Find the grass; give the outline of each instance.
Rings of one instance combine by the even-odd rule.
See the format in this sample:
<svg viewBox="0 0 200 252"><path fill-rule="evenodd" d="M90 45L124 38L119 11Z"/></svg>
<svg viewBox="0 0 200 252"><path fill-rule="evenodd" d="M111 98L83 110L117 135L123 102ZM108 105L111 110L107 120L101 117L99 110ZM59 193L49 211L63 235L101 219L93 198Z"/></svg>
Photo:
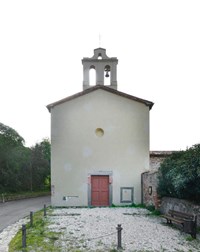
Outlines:
<svg viewBox="0 0 200 252"><path fill-rule="evenodd" d="M26 243L27 247L26 248L22 248L22 230L20 230L12 240L9 245L9 252L14 252L21 251L25 252L32 251L40 251L59 252L60 248L54 243L60 238L61 233L57 233L49 231L47 227L48 223L47 219L43 216L43 211L39 211L34 214L33 221L33 227L30 227L30 223L26 225L26 237L27 235ZM48 211L50 211L49 208Z"/></svg>
<svg viewBox="0 0 200 252"><path fill-rule="evenodd" d="M120 206L112 204L111 208L116 208L118 207L131 208L129 207L134 208L141 208L149 210L151 212L150 214L155 216L159 216L161 214L159 210L155 209L155 207L153 205L147 206L143 204L136 204L132 203L131 205L121 205L123 206L119 205Z"/></svg>
<svg viewBox="0 0 200 252"><path fill-rule="evenodd" d="M111 208L116 208L120 207L121 209L121 207L128 208L145 208L147 207L143 204L137 204L131 203L133 204L125 205L117 205L113 204L112 203Z"/></svg>
<svg viewBox="0 0 200 252"><path fill-rule="evenodd" d="M186 239L186 241L192 242L190 241L197 240L191 236L187 236Z"/></svg>

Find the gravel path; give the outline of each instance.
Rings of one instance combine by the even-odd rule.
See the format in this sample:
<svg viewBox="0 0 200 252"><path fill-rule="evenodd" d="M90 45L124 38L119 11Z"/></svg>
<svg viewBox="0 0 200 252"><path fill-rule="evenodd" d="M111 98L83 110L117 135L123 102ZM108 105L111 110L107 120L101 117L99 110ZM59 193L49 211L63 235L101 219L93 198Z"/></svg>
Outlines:
<svg viewBox="0 0 200 252"><path fill-rule="evenodd" d="M15 223L9 226L3 230L4 231L0 233L0 252L7 252L8 250L8 246L13 237L15 236L18 231L22 226L22 224L26 224L29 221L28 218L24 218Z"/></svg>
<svg viewBox="0 0 200 252"><path fill-rule="evenodd" d="M62 251L82 251L87 252L92 251L107 252L116 251L117 241L117 232L116 228L118 224L122 224L122 243L123 251L130 252L160 252L164 251L169 252L200 252L200 238L198 234L197 240L187 241L187 238L191 236L184 233L177 229L165 225L165 220L158 217L150 216L148 211L146 209L130 208L95 208L91 209L83 208L70 208L68 209L54 209L50 216L48 216L49 224L49 229L55 232L62 232L60 239L55 242L55 246L62 247ZM0 251L5 252L6 246L7 246L3 239L9 234L9 230L7 227L0 235ZM21 223L17 226L21 228ZM15 228L12 226L11 230Z"/></svg>

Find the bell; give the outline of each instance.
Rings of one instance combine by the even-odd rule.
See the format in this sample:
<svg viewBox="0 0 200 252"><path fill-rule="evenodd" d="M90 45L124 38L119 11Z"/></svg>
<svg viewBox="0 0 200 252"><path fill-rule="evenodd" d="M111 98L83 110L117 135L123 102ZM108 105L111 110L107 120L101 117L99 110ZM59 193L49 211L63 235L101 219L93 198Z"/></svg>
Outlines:
<svg viewBox="0 0 200 252"><path fill-rule="evenodd" d="M109 71L106 71L106 73L105 77L109 77Z"/></svg>

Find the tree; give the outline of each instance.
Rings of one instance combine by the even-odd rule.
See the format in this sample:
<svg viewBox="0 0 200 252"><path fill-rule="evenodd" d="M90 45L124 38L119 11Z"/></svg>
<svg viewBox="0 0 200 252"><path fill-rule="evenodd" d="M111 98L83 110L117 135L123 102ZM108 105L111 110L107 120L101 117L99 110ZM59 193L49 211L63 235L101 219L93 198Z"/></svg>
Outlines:
<svg viewBox="0 0 200 252"><path fill-rule="evenodd" d="M165 196L174 197L191 200L198 202L200 202L200 144L196 144L190 148L185 151L174 152L170 157L166 158L160 167L159 172L158 192L161 197Z"/></svg>
<svg viewBox="0 0 200 252"><path fill-rule="evenodd" d="M32 186L32 190L35 190L36 188L41 190L45 189L45 184L50 176L50 143L48 139L44 139L42 142L38 143L33 147L31 149L32 153L31 162L31 177L32 181L31 182Z"/></svg>
<svg viewBox="0 0 200 252"><path fill-rule="evenodd" d="M1 123L0 124L0 141L1 145L4 144L5 144L9 146L17 146L21 145L21 147L24 143L25 142L23 138L13 129L12 128Z"/></svg>
<svg viewBox="0 0 200 252"><path fill-rule="evenodd" d="M12 149L7 159L7 169L6 174L7 178L5 179L6 183L7 184L4 184L7 191L16 192L21 191L25 191L29 189L28 185L28 179L30 175L30 165L31 149L23 146L19 146Z"/></svg>
<svg viewBox="0 0 200 252"><path fill-rule="evenodd" d="M15 130L10 127L0 123L0 190L2 191L9 188L11 190L15 187L16 183L14 183L13 179L14 175L17 179L17 175L19 166L16 165L20 163L17 161L16 163L16 155L14 155L16 149L20 148L24 148L24 140Z"/></svg>
<svg viewBox="0 0 200 252"><path fill-rule="evenodd" d="M43 139L43 141L30 148L24 147L24 140L15 130L10 127L0 123L0 192L14 192L32 190L44 190L47 183L50 187L50 143L48 139Z"/></svg>

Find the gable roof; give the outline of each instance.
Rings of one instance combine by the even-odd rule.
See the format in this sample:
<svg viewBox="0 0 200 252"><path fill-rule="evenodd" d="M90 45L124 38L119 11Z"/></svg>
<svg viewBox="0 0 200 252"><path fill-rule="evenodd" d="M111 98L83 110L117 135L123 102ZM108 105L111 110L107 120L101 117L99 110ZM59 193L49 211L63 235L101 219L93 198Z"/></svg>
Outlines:
<svg viewBox="0 0 200 252"><path fill-rule="evenodd" d="M128 99L142 103L149 107L150 110L154 104L154 103L147 100L142 99L125 93L119 91L106 86L100 85L96 85L84 90L84 91L77 93L71 96L69 96L56 102L52 103L48 105L47 104L47 109L48 109L50 113L51 109L57 105L64 103L82 96L92 92L100 89L117 95Z"/></svg>

